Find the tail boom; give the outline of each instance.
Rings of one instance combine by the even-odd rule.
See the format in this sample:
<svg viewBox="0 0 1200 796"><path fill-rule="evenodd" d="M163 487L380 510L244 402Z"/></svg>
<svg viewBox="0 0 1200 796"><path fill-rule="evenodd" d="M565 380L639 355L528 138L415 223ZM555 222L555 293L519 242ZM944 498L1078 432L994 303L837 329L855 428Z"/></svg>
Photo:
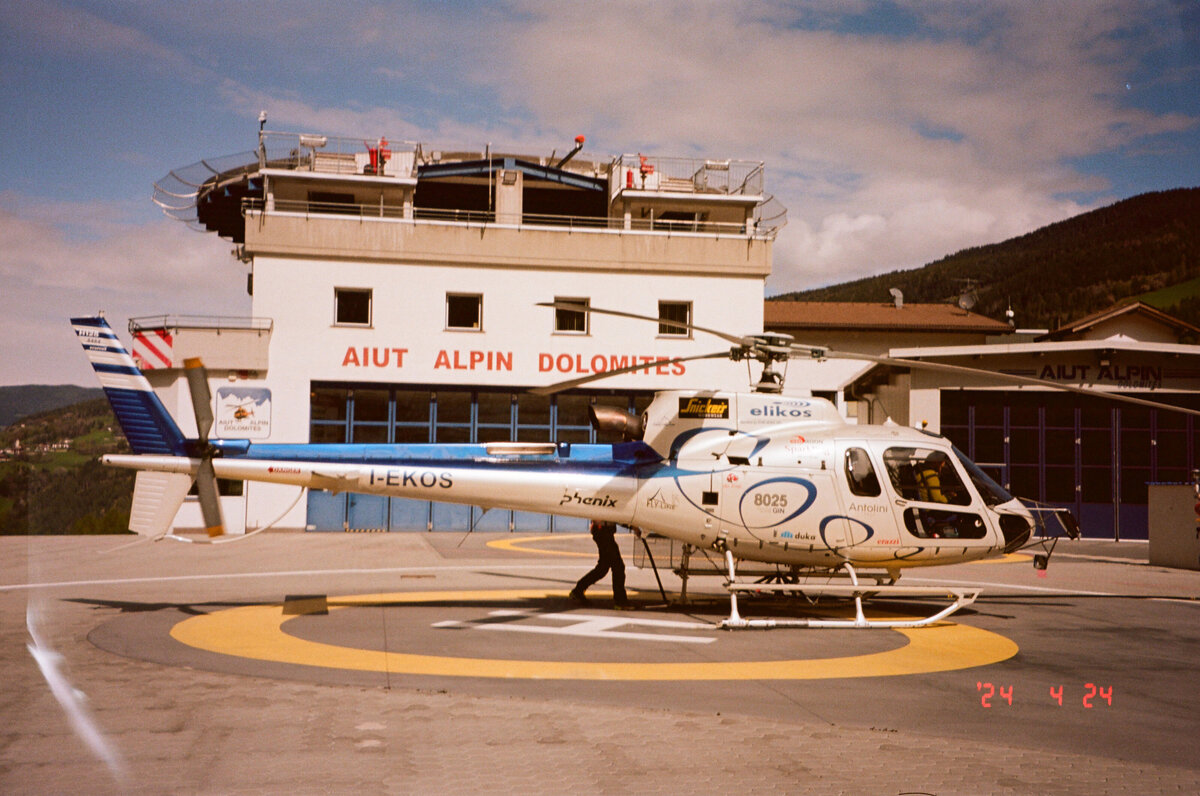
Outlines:
<svg viewBox="0 0 1200 796"><path fill-rule="evenodd" d="M464 466L459 462L384 465L217 457L211 461L217 478L291 485L335 492L350 492L491 507L503 506L517 510L601 519L628 524L633 518L638 481L634 475L611 471L575 471L570 469L515 467L491 462L488 466ZM107 455L101 460L108 466L194 477L200 466L201 459L172 456L152 456Z"/></svg>

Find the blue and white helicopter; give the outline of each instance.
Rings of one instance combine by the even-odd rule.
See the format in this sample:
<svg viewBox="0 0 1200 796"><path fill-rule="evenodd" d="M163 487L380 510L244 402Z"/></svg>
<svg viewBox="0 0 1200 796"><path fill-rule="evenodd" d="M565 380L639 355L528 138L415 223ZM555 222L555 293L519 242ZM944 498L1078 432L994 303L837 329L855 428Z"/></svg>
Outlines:
<svg viewBox="0 0 1200 796"><path fill-rule="evenodd" d="M593 407L591 420L597 428L621 433L626 441L612 444L498 442L475 444L264 444L208 437L214 419L206 375L198 359L185 363L200 437L186 439L103 317L71 319L134 454L103 456L106 465L137 470L130 529L150 539L169 537L171 522L194 482L210 536L224 533L215 479L231 479L573 516L622 524L680 542L684 551L723 556L732 607L726 627L802 625L843 627L914 626L937 621L973 601L980 590L897 585L902 570L975 561L1042 544L1034 566L1044 567L1057 537L1047 537L1043 513L1017 500L943 437L907 427L848 424L826 399L784 396L778 366L791 358L852 358L908 367L979 374L972 368L828 350L794 343L789 335L770 333L739 337L693 325L677 324L724 339L732 348L670 362L725 357L762 363L762 377L753 392L675 390L659 392L640 418L616 409ZM836 595L855 599L854 620L745 620L738 613L737 594L752 590ZM914 620L866 620L860 603L863 596L919 596L934 594L953 596L954 603L930 617ZM737 581L738 563L770 566L780 575L775 583ZM615 370L533 390L544 395L624 372ZM541 305L664 322L656 318L563 303ZM1068 536L1079 532L1069 513L1053 510ZM1002 377L1025 383L1062 387L1023 377ZM1135 403L1162 406L1136 398L1109 396Z"/></svg>

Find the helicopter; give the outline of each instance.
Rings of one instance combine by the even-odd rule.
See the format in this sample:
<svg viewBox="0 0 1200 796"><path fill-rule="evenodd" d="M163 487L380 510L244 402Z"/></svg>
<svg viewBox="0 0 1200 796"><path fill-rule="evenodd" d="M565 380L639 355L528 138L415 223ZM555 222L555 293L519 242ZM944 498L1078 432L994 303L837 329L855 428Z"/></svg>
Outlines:
<svg viewBox="0 0 1200 796"><path fill-rule="evenodd" d="M1014 497L944 437L911 427L852 425L824 398L785 395L782 367L793 358L849 358L907 367L976 374L981 371L961 366L847 352L796 343L789 335L768 332L739 336L691 324L564 302L545 302L537 305L666 323L722 338L731 347L659 364L721 358L760 363L762 375L752 391L660 390L640 417L615 408L591 406L589 419L598 430L619 434L624 441L608 444L497 442L473 444L284 444L208 438L214 419L206 371L198 358L184 362L199 438L186 438L102 316L73 318L72 323L134 453L101 457L105 465L137 470L129 530L150 539L174 538L169 526L194 482L210 538L224 534L216 479L248 480L339 492L351 492L564 515L620 524L682 543L684 550L723 556L731 606L724 627L916 627L939 621L974 601L980 590L897 584L904 570L982 560L1041 545L1035 566L1045 569L1058 537L1045 534L1047 512L1072 539L1080 532L1068 510L1033 507ZM740 617L737 596L752 590L852 597L856 606L854 619L752 620ZM866 619L862 606L864 596L952 596L952 605L921 619ZM640 364L531 389L534 393L549 394L644 367ZM772 566L780 576L772 583L738 581L741 563ZM1091 394L1083 389L991 372L990 376ZM1130 403L1161 405L1128 396L1107 396Z"/></svg>
<svg viewBox="0 0 1200 796"><path fill-rule="evenodd" d="M254 416L254 412L253 407L254 401L250 400L237 405L236 406L233 411L233 417L237 420L244 420Z"/></svg>

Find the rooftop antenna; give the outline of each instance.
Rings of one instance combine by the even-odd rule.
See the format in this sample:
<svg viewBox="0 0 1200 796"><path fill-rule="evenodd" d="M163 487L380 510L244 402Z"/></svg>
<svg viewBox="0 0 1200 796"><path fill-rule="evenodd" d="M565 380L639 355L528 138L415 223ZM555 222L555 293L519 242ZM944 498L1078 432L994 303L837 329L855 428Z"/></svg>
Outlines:
<svg viewBox="0 0 1200 796"><path fill-rule="evenodd" d="M892 297L895 307L898 310L903 309L903 292L897 288L892 288L888 291Z"/></svg>
<svg viewBox="0 0 1200 796"><path fill-rule="evenodd" d="M957 300L957 306L965 312L969 313L977 303L978 298L975 290L976 280L968 277L957 280L964 283Z"/></svg>
<svg viewBox="0 0 1200 796"><path fill-rule="evenodd" d="M264 129L267 118L267 113L265 109L260 111L258 118L259 125L258 138L258 149L259 169L265 168L266 164L266 156L264 138Z"/></svg>

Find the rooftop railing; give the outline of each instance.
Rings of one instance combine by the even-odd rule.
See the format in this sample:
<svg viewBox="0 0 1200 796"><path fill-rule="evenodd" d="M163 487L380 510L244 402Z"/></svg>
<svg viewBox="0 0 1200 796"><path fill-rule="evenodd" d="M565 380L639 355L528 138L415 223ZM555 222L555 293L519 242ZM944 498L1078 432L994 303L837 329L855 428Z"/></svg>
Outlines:
<svg viewBox="0 0 1200 796"><path fill-rule="evenodd" d="M655 157L625 154L614 160L612 170L613 178L610 190L614 193L622 188L637 188L648 190L759 196L763 195L764 167L761 161L696 159L690 158Z"/></svg>
<svg viewBox="0 0 1200 796"><path fill-rule="evenodd" d="M273 328L273 319L232 316L187 315L156 315L129 318L128 329L131 334L146 330L180 329L214 331L247 331L270 332Z"/></svg>
<svg viewBox="0 0 1200 796"><path fill-rule="evenodd" d="M494 211L479 210L429 209L417 207L412 209L409 221L439 222L478 225L491 224L577 230L626 230L737 236L744 237L748 234L746 224L657 218L631 218L626 228L624 218L613 216L579 216L524 213L518 218L506 218ZM357 218L406 219L403 205L373 203L369 204L338 203L317 201L275 199L273 203L274 212L298 214L308 216L344 216ZM243 202L243 211L263 211L266 202L259 199L248 199ZM755 226L752 231L755 238L773 238L777 228L759 228Z"/></svg>

